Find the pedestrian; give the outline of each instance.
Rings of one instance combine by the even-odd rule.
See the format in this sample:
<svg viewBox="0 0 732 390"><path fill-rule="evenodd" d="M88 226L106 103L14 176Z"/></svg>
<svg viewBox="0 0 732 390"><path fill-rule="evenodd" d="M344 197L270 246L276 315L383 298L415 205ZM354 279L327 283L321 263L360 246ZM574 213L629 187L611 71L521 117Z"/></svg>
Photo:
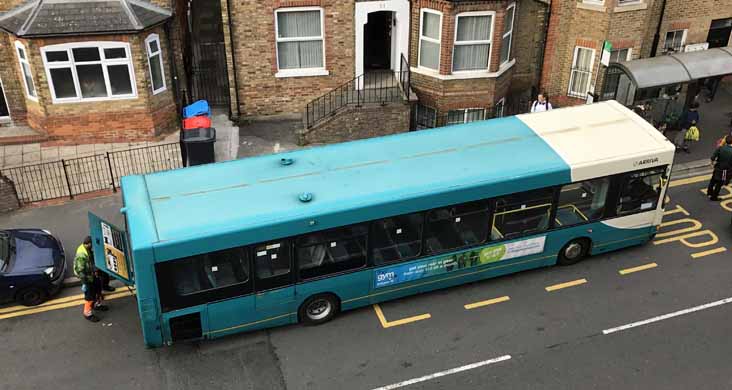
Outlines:
<svg viewBox="0 0 732 390"><path fill-rule="evenodd" d="M695 121L692 121L690 126L685 133L684 138L683 145L682 147L684 152L691 153L689 149L691 144L700 140L700 132L697 126Z"/></svg>
<svg viewBox="0 0 732 390"><path fill-rule="evenodd" d="M97 322L100 320L94 313L95 310L102 311L107 311L108 307L103 304L101 271L95 269L93 262L91 237L87 236L81 245L77 248L74 263L74 274L81 280L85 303L83 310L83 314L84 318L92 322Z"/></svg>
<svg viewBox="0 0 732 390"><path fill-rule="evenodd" d="M705 80L705 85L708 90L708 94L707 97L706 102L712 102L716 94L718 88L721 82L722 76L714 76L716 77L711 77Z"/></svg>
<svg viewBox="0 0 732 390"><path fill-rule="evenodd" d="M548 100L545 93L539 93L536 100L532 103L530 111L531 113L548 111L552 109L552 105Z"/></svg>
<svg viewBox="0 0 732 390"><path fill-rule="evenodd" d="M722 186L724 185L728 185L730 181L730 174L732 174L732 135L725 136L725 145L722 146L716 149L711 158L712 165L715 167L707 189L707 194L710 200L715 201L719 200L718 196Z"/></svg>
<svg viewBox="0 0 732 390"><path fill-rule="evenodd" d="M699 105L697 102L693 102L690 106L685 116L684 115L684 120L682 124L682 129L685 130L691 126L692 122L699 123L700 121L700 116L698 110Z"/></svg>
<svg viewBox="0 0 732 390"><path fill-rule="evenodd" d="M724 135L719 139L715 142L715 148L718 148L725 145L726 143L726 138L728 135L732 135L732 129L730 129L726 135Z"/></svg>

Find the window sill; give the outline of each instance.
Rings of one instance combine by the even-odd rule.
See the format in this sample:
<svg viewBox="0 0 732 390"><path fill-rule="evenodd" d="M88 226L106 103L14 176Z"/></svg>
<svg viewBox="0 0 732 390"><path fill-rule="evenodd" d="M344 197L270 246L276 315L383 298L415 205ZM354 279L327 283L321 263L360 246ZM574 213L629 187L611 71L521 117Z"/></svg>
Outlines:
<svg viewBox="0 0 732 390"><path fill-rule="evenodd" d="M137 99L137 95L133 96L111 97L102 98L98 98L78 99L77 98L71 99L57 99L53 98L52 101L53 104L58 104L81 103L96 103L112 101L124 100Z"/></svg>
<svg viewBox="0 0 732 390"><path fill-rule="evenodd" d="M637 2L639 3L635 3L624 5L620 5L615 7L613 11L615 13L627 12L631 11L644 10L648 8L648 4L645 2Z"/></svg>
<svg viewBox="0 0 732 390"><path fill-rule="evenodd" d="M606 12L606 9L607 10L605 6L600 4L595 4L578 2L577 4L577 8L587 10L599 12Z"/></svg>
<svg viewBox="0 0 732 390"><path fill-rule="evenodd" d="M329 71L325 69L290 69L288 70L279 70L275 75L276 78L303 77L326 76L329 76Z"/></svg>
<svg viewBox="0 0 732 390"><path fill-rule="evenodd" d="M465 71L455 72L449 75L442 75L435 71L417 67L411 67L412 72L435 78L442 80L460 80L467 79L490 78L495 78L499 77L504 73L515 65L515 58L501 65L501 66L497 72L479 71Z"/></svg>

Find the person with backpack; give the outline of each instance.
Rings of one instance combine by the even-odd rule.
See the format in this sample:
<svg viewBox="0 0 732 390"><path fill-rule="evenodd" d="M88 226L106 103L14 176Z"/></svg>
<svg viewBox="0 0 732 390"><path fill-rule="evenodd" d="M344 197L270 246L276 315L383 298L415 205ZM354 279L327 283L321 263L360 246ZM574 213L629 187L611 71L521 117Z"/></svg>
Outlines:
<svg viewBox="0 0 732 390"><path fill-rule="evenodd" d="M537 95L537 99L532 103L530 111L531 113L548 111L552 109L552 106L546 98L545 93L541 93Z"/></svg>
<svg viewBox="0 0 732 390"><path fill-rule="evenodd" d="M722 186L729 184L732 171L732 135L725 136L725 145L722 146L716 149L711 158L711 162L714 167L713 173L707 189L707 195L711 201L717 201L719 200L718 196Z"/></svg>

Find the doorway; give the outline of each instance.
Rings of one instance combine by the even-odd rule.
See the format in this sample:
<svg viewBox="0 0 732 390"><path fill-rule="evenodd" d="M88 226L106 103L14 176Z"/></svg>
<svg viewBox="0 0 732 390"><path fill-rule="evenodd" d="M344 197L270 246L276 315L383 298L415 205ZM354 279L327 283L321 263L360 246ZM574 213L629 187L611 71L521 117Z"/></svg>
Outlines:
<svg viewBox="0 0 732 390"><path fill-rule="evenodd" d="M4 91L2 80L0 78L0 120L7 119L11 118L10 117L9 110L7 103L6 97Z"/></svg>
<svg viewBox="0 0 732 390"><path fill-rule="evenodd" d="M728 46L732 32L732 17L727 19L723 19L713 20L711 23L710 29L708 34L707 41L709 44L709 48L724 47Z"/></svg>
<svg viewBox="0 0 732 390"><path fill-rule="evenodd" d="M223 22L221 16L221 3L217 0L188 0L188 32L187 51L184 57L189 86L189 92L192 100L207 100L211 106L229 107L229 100L228 71L226 61L226 50L224 40Z"/></svg>
<svg viewBox="0 0 732 390"><path fill-rule="evenodd" d="M392 34L392 28L394 15L392 11L379 11L368 14L367 22L364 26L364 68L365 72L384 70L391 69L393 45Z"/></svg>

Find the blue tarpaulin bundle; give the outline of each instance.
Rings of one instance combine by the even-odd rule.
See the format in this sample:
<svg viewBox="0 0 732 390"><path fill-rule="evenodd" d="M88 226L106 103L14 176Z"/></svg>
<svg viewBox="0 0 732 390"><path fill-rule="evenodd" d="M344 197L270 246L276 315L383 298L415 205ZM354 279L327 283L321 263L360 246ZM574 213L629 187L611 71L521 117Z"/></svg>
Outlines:
<svg viewBox="0 0 732 390"><path fill-rule="evenodd" d="M210 108L208 102L205 100L199 100L183 108L183 118L188 118L203 115L210 116L211 114Z"/></svg>

